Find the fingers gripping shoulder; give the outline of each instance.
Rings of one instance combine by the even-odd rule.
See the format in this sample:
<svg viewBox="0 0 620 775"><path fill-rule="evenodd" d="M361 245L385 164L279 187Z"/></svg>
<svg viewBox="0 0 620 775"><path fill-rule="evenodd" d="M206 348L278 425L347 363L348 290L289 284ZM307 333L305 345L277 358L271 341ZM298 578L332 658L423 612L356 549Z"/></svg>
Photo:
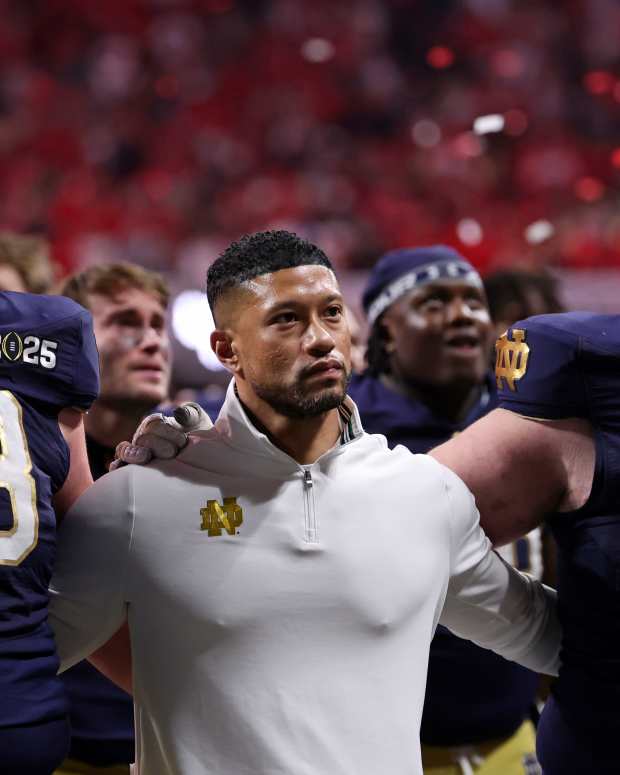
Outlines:
<svg viewBox="0 0 620 775"><path fill-rule="evenodd" d="M173 417L164 416L161 412L149 415L141 422L136 431L131 442L125 441L120 443L116 449L116 458L111 467L112 471L126 463L144 464L153 459L171 459L177 456L187 443L189 433L196 431L209 429L213 424L207 414L197 403L188 402L176 408Z"/></svg>

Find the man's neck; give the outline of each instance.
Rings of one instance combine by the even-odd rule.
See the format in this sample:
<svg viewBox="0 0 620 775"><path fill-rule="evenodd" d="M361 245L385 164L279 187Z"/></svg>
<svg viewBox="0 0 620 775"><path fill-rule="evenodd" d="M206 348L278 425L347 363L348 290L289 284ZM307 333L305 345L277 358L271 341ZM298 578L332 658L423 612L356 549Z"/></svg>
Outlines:
<svg viewBox="0 0 620 775"><path fill-rule="evenodd" d="M319 415L310 417L294 418L283 415L275 410L260 398L243 390L238 390L238 396L246 412L257 429L267 435L273 444L303 465L312 464L322 455L335 446L341 436L339 413L337 407Z"/></svg>
<svg viewBox="0 0 620 775"><path fill-rule="evenodd" d="M463 422L480 398L484 387L483 383L475 384L452 384L444 386L416 383L403 379L391 374L381 374L380 379L383 384L390 389L415 401L423 403L436 415L444 418L453 423Z"/></svg>
<svg viewBox="0 0 620 775"><path fill-rule="evenodd" d="M109 448L115 448L120 441L130 440L144 415L151 407L132 404L125 406L121 409L117 406L108 405L99 398L85 416L85 432L98 443Z"/></svg>

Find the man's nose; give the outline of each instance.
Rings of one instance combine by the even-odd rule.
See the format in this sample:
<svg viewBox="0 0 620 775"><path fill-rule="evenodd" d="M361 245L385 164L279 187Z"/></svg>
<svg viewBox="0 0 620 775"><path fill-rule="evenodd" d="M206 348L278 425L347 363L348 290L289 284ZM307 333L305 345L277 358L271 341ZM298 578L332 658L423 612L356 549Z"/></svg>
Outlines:
<svg viewBox="0 0 620 775"><path fill-rule="evenodd" d="M446 322L452 324L463 321L468 323L471 322L473 316L471 307L467 299L460 297L454 297L446 306Z"/></svg>
<svg viewBox="0 0 620 775"><path fill-rule="evenodd" d="M328 329L318 320L314 320L309 325L305 335L305 342L306 349L310 352L317 351L321 353L328 353L334 348L335 344L334 338Z"/></svg>
<svg viewBox="0 0 620 775"><path fill-rule="evenodd" d="M139 338L137 345L142 349L148 350L167 349L167 334L164 330L150 326L146 326L136 333Z"/></svg>

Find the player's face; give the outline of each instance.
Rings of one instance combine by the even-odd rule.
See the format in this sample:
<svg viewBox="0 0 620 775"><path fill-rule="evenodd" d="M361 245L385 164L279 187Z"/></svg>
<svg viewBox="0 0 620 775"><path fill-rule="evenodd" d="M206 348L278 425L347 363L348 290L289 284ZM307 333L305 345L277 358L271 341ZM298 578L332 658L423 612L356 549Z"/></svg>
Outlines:
<svg viewBox="0 0 620 775"><path fill-rule="evenodd" d="M166 399L168 391L170 372L169 338L166 329L165 310L157 297L138 288L127 288L118 292L113 298L93 293L89 300L94 322L94 330L100 357L101 386L99 402L107 402L112 406L121 406L128 408L136 406L150 408Z"/></svg>
<svg viewBox="0 0 620 775"><path fill-rule="evenodd" d="M475 282L456 280L439 280L416 288L392 304L384 316L383 323L387 337L385 346L390 356L393 372L404 379L431 385L446 386L453 384L477 384L482 380L488 366L492 332L492 326L483 290Z"/></svg>
<svg viewBox="0 0 620 775"><path fill-rule="evenodd" d="M309 265L282 270L256 278L248 284L249 288L236 325L233 343L238 356L238 374L255 395L281 414L290 417L316 416L337 406L343 401L351 371L350 332L339 287L334 274L324 266Z"/></svg>
<svg viewBox="0 0 620 775"><path fill-rule="evenodd" d="M19 272L13 267L8 264L0 264L0 291L10 291L23 292L28 291Z"/></svg>

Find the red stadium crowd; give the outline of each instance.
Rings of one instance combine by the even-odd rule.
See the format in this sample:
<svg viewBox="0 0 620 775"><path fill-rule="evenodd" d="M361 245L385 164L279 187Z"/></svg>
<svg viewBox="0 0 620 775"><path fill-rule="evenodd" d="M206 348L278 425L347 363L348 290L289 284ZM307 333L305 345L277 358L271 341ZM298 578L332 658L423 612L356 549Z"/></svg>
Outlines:
<svg viewBox="0 0 620 775"><path fill-rule="evenodd" d="M54 254L66 269L121 257L167 271L197 253L212 257L220 246L241 233L271 226L292 228L322 244L342 269L368 267L385 248L439 242L454 245L484 270L516 262L581 267L614 265L620 245L620 218L617 213L620 154L617 131L620 96L617 37L620 9L614 0L518 3L507 0L422 3L404 0L340 2L289 0L128 0L86 4L71 0L22 3L4 0L0 17L0 61L4 75L0 90L0 222L4 227L51 236Z"/></svg>

